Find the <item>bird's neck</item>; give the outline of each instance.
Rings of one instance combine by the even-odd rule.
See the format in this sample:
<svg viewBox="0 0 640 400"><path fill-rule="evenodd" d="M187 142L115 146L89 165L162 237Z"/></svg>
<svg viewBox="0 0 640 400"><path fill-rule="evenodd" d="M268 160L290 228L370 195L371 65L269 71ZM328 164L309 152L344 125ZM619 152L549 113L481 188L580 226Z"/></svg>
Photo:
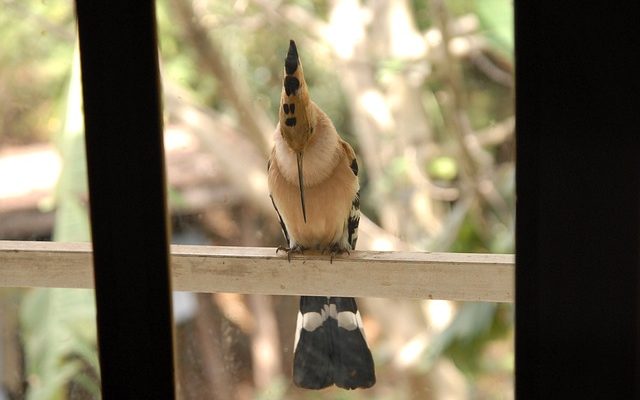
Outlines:
<svg viewBox="0 0 640 400"><path fill-rule="evenodd" d="M313 186L321 182L330 177L340 158L340 139L333 125L328 117L324 113L320 112L317 116L313 134L310 139L303 153L303 164L305 187ZM298 186L298 178L296 154L289 146L286 141L282 136L279 129L277 128L274 136L275 146L275 158L279 168L286 180L294 185Z"/></svg>

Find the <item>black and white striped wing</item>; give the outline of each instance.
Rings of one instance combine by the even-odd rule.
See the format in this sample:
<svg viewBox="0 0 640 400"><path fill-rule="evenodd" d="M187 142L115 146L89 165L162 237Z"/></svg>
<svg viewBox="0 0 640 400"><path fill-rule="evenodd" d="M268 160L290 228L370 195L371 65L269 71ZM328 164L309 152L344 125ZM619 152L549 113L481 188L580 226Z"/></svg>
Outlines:
<svg viewBox="0 0 640 400"><path fill-rule="evenodd" d="M358 237L358 230L360 219L360 191L358 190L352 202L350 211L347 223L348 235L348 241L351 247L351 250L355 250L356 245ZM354 158L351 163L351 169L356 177L358 176L358 167L357 160Z"/></svg>
<svg viewBox="0 0 640 400"><path fill-rule="evenodd" d="M355 250L356 245L358 237L358 230L360 219L360 192L358 191L352 202L350 212L347 223L348 235L348 241L351 247L351 250Z"/></svg>

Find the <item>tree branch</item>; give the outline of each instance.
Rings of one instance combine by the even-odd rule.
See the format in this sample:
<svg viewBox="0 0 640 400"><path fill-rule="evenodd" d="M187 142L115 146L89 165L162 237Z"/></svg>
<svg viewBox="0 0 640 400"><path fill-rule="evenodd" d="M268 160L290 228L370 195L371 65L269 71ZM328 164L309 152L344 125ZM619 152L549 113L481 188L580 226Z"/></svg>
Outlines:
<svg viewBox="0 0 640 400"><path fill-rule="evenodd" d="M472 131L468 116L466 112L467 107L463 81L459 63L452 54L448 45L451 38L449 31L449 16L443 0L431 0L430 4L434 14L434 24L440 29L442 36L441 46L444 57L442 68L444 81L448 84L451 101L445 101L443 105L448 111L454 135L459 147L463 176L467 182L473 189L478 197L485 203L503 225L508 226L513 219L509 207L496 188L486 171L492 163L492 159L481 147Z"/></svg>
<svg viewBox="0 0 640 400"><path fill-rule="evenodd" d="M195 48L195 55L202 69L209 72L216 77L226 99L232 104L238 115L238 122L250 139L265 156L269 155L271 148L271 135L275 127L265 112L251 101L250 91L244 81L236 76L225 61L226 59L216 42L207 32L201 23L201 19L195 13L190 0L172 0L171 2L180 20L183 31L185 35Z"/></svg>

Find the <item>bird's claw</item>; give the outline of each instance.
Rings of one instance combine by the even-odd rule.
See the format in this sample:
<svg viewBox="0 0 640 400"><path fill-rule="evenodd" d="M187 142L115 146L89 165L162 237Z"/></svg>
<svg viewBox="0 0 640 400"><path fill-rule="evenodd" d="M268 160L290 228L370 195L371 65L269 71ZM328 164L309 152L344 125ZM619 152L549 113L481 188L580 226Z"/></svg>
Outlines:
<svg viewBox="0 0 640 400"><path fill-rule="evenodd" d="M287 258L289 263L291 260L291 255L292 253L296 253L303 254L304 248L301 246L297 245L292 247L288 247L282 246L281 245L276 248L276 254L280 251L285 251L287 254Z"/></svg>
<svg viewBox="0 0 640 400"><path fill-rule="evenodd" d="M349 256L350 254L350 250L339 247L337 244L331 245L328 249L330 252L330 262L332 265L333 260L336 255L340 255L346 252ZM324 255L324 253L327 249L326 249L322 251Z"/></svg>

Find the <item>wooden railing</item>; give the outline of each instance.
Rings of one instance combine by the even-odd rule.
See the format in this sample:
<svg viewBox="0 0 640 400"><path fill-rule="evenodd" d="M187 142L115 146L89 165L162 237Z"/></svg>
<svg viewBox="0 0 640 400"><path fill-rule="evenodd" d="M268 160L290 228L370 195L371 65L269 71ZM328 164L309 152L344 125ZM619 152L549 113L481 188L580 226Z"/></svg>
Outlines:
<svg viewBox="0 0 640 400"><path fill-rule="evenodd" d="M331 263L330 255L308 252L303 255L292 255L290 263L284 253L277 254L272 248L199 246L172 245L171 249L173 289L181 291L254 293L280 295L347 295L359 297L419 298L467 301L512 302L514 297L514 256L500 254L354 251L349 255L336 256ZM0 241L0 287L42 287L93 288L91 244L85 243Z"/></svg>

